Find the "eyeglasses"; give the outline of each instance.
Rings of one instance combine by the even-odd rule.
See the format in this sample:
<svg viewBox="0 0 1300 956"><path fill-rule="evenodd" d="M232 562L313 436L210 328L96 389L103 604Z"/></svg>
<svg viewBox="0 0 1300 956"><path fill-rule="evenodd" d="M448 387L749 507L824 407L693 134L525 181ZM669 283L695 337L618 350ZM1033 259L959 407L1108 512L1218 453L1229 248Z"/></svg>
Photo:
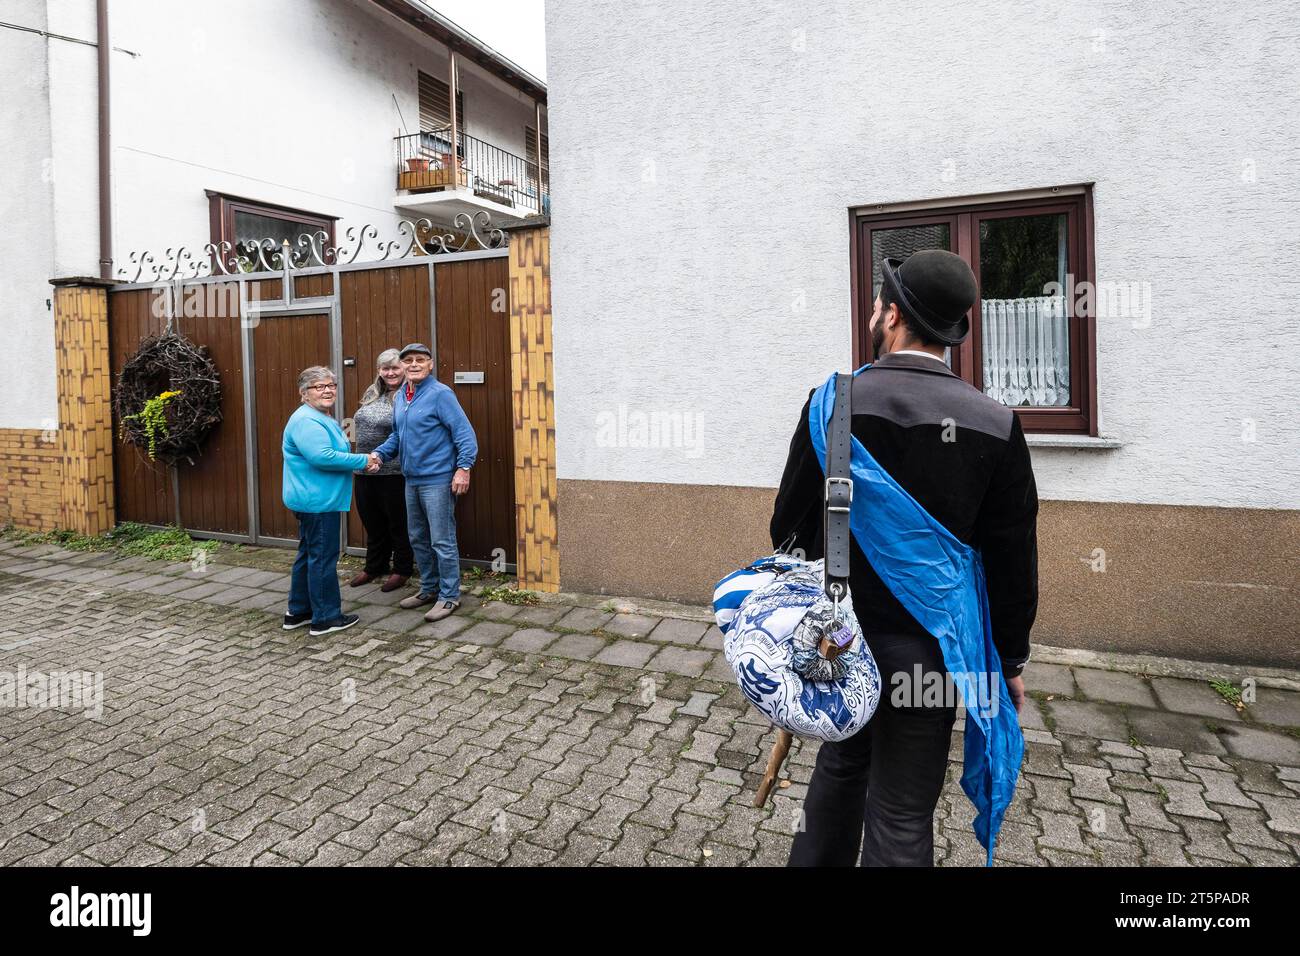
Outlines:
<svg viewBox="0 0 1300 956"><path fill-rule="evenodd" d="M326 391L336 391L338 387L337 383L325 383L309 386L308 389L319 393Z"/></svg>

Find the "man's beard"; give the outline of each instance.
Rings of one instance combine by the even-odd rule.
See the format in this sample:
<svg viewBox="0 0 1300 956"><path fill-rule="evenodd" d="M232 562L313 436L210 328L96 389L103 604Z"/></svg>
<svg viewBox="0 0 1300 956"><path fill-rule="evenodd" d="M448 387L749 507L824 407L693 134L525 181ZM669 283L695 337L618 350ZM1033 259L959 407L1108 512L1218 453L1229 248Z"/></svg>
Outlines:
<svg viewBox="0 0 1300 956"><path fill-rule="evenodd" d="M884 342L884 324L883 319L869 329L871 337L872 351L874 357L879 357L882 353L882 349Z"/></svg>

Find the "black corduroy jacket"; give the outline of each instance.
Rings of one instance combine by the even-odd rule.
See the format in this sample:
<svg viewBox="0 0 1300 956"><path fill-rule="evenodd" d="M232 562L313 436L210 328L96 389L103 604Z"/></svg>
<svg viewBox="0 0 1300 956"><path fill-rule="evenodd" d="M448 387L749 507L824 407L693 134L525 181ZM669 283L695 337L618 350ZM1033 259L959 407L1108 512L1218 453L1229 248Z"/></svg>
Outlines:
<svg viewBox="0 0 1300 956"><path fill-rule="evenodd" d="M1036 520L1039 504L1029 453L1019 421L1012 411L959 379L940 360L918 355L884 355L853 381L852 431L884 469L937 521L963 542L980 550L984 564L993 638L1007 676L1018 674L1028 658L1030 631L1036 615L1038 595ZM791 442L770 526L773 547L801 548L810 561L823 557L823 472L812 445L808 422L809 406L806 402ZM854 541L850 549L850 583L854 608L870 644L872 635L907 636L933 640L886 587Z"/></svg>

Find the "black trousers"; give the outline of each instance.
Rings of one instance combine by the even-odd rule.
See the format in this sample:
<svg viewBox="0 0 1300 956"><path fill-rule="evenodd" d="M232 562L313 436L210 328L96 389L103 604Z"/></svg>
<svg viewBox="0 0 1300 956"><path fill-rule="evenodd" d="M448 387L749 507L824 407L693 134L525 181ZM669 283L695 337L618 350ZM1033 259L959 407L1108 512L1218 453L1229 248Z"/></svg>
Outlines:
<svg viewBox="0 0 1300 956"><path fill-rule="evenodd" d="M408 535L404 477L400 475L357 475L354 479L354 493L358 511L367 534L367 548L364 570L375 577L392 573L408 577L413 574L413 554Z"/></svg>
<svg viewBox="0 0 1300 956"><path fill-rule="evenodd" d="M882 693L876 713L862 731L842 742L821 744L804 806L803 829L795 834L789 866L854 866L860 856L863 866L933 866L933 813L944 786L952 729L956 714L955 706L914 706L914 700L894 701L894 673L905 673L914 685L915 665L920 663L923 675L933 671L946 673L935 639L906 635L890 637L874 636L869 642L881 673Z"/></svg>

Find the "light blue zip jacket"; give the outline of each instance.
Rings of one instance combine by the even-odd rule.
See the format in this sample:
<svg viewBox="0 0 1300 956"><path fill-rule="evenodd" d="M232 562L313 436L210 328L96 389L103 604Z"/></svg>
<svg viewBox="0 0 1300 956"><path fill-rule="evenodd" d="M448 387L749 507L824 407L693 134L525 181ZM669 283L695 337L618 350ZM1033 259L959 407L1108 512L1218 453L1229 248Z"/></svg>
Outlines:
<svg viewBox="0 0 1300 956"><path fill-rule="evenodd" d="M471 468L477 458L478 448L475 433L453 390L430 375L415 386L413 398L407 402L405 386L399 388L394 403L393 432L375 451L384 462L399 457L406 484L416 486L449 483L456 468Z"/></svg>
<svg viewBox="0 0 1300 956"><path fill-rule="evenodd" d="M293 511L311 513L346 512L351 508L352 472L365 468L368 460L367 455L351 453L349 443L337 420L303 403L290 417L284 431L282 445L284 461L282 499L285 506Z"/></svg>

